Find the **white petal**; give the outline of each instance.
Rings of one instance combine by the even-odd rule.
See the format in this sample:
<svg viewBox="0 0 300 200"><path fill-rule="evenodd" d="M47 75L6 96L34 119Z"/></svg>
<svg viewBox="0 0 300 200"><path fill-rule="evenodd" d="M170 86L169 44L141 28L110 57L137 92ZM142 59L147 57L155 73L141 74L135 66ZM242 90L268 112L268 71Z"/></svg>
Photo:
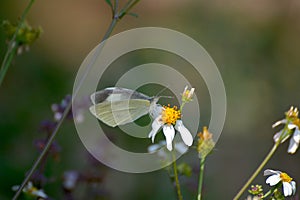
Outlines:
<svg viewBox="0 0 300 200"><path fill-rule="evenodd" d="M40 197L44 198L45 200L47 197L47 196L44 192L43 190L35 190L37 191L33 191L32 194L37 196Z"/></svg>
<svg viewBox="0 0 300 200"><path fill-rule="evenodd" d="M152 138L152 142L153 144L156 135L158 131L161 127L162 126L162 122L160 120L160 116L158 117L153 121L152 125L152 129L148 136L150 138Z"/></svg>
<svg viewBox="0 0 300 200"><path fill-rule="evenodd" d="M274 141L277 142L283 133L283 130L282 130L278 132L273 136ZM282 139L281 143L285 142L289 137L289 135L287 135Z"/></svg>
<svg viewBox="0 0 300 200"><path fill-rule="evenodd" d="M33 187L33 185L31 181L29 181L23 189L23 190L21 191L26 192L30 191Z"/></svg>
<svg viewBox="0 0 300 200"><path fill-rule="evenodd" d="M273 136L274 142L277 142L279 139L282 133L282 130L278 132Z"/></svg>
<svg viewBox="0 0 300 200"><path fill-rule="evenodd" d="M291 184L287 182L283 182L283 188L284 196L289 196L293 193L292 186Z"/></svg>
<svg viewBox="0 0 300 200"><path fill-rule="evenodd" d="M147 149L149 153L153 153L156 152L160 147L161 149L161 145L157 144L155 144L148 146L148 148Z"/></svg>
<svg viewBox="0 0 300 200"><path fill-rule="evenodd" d="M294 138L295 142L300 143L300 131L298 127L297 127L293 135L293 140Z"/></svg>
<svg viewBox="0 0 300 200"><path fill-rule="evenodd" d="M273 170L270 169L268 169L264 171L264 176L267 176L276 174L280 174L282 172Z"/></svg>
<svg viewBox="0 0 300 200"><path fill-rule="evenodd" d="M77 181L79 177L79 173L76 171L66 171L65 173L64 171L63 179L64 179L63 183L63 187L66 189L71 190L75 188Z"/></svg>
<svg viewBox="0 0 300 200"><path fill-rule="evenodd" d="M292 187L293 193L292 194L294 195L296 191L296 182L295 181L291 181L290 183Z"/></svg>
<svg viewBox="0 0 300 200"><path fill-rule="evenodd" d="M271 186L273 186L277 184L281 181L280 175L278 174L273 175L271 176L266 179L266 183L270 185Z"/></svg>
<svg viewBox="0 0 300 200"><path fill-rule="evenodd" d="M174 126L168 125L164 125L163 128L163 132L165 136L167 145L167 148L170 152L172 149L172 142L174 138L175 132L174 128L172 127Z"/></svg>
<svg viewBox="0 0 300 200"><path fill-rule="evenodd" d="M14 185L14 187L13 185L11 189L14 191L17 191L18 190L20 186L18 185Z"/></svg>
<svg viewBox="0 0 300 200"><path fill-rule="evenodd" d="M175 127L179 132L183 141L186 145L191 146L193 143L193 138L191 134L188 129L184 126L182 120L177 120Z"/></svg>
<svg viewBox="0 0 300 200"><path fill-rule="evenodd" d="M272 127L273 128L274 128L279 125L282 124L284 124L288 121L285 119L278 121L273 124Z"/></svg>
<svg viewBox="0 0 300 200"><path fill-rule="evenodd" d="M58 121L61 119L62 115L62 113L56 112L55 111L54 118L57 122Z"/></svg>
<svg viewBox="0 0 300 200"><path fill-rule="evenodd" d="M288 149L288 153L294 154L298 148L299 147L299 143L297 143L294 139L294 138L293 136L290 140L289 146Z"/></svg>
<svg viewBox="0 0 300 200"><path fill-rule="evenodd" d="M153 130L149 133L148 137L151 138L152 143L154 143L154 140L157 133L157 131L153 131Z"/></svg>
<svg viewBox="0 0 300 200"><path fill-rule="evenodd" d="M189 95L189 99L190 98L193 96L195 89L196 88L191 88Z"/></svg>
<svg viewBox="0 0 300 200"><path fill-rule="evenodd" d="M289 130L299 127L297 125L290 123L292 124L288 124L288 129L291 129Z"/></svg>
<svg viewBox="0 0 300 200"><path fill-rule="evenodd" d="M184 94L185 94L188 88L188 86L185 86L183 93Z"/></svg>

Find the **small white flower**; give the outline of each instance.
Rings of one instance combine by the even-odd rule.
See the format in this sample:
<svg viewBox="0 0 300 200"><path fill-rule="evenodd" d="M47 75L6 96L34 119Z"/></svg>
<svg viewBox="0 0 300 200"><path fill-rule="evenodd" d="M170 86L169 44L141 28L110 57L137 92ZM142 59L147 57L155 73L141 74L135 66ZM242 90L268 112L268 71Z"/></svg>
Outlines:
<svg viewBox="0 0 300 200"><path fill-rule="evenodd" d="M41 198L46 199L48 197L42 189L37 189L37 188L33 186L32 182L28 182L25 187L24 187L22 191L25 193L26 193L32 196ZM17 186L13 186L12 189L13 191L17 191L18 190L20 186L16 185Z"/></svg>
<svg viewBox="0 0 300 200"><path fill-rule="evenodd" d="M298 118L299 112L298 108L292 106L289 110L285 113L286 117L285 119L278 121L272 125L273 128L277 127L277 126L282 124L286 125L287 129L283 129L276 133L273 138L275 142L278 142L279 139L281 143L282 143L288 139L291 135L293 135L290 140L290 143L288 149L288 153L292 153L291 154L295 153L299 146L300 140L300 119Z"/></svg>
<svg viewBox="0 0 300 200"><path fill-rule="evenodd" d="M195 88L191 88L191 90L188 90L188 86L187 85L184 89L182 96L182 100L183 102L187 102L192 101L193 96L194 94Z"/></svg>
<svg viewBox="0 0 300 200"><path fill-rule="evenodd" d="M290 140L290 143L288 149L288 153L294 154L298 148L299 147L300 139L299 121L299 119L297 118L288 123L287 127L290 131L294 131L292 136ZM284 130L281 130L275 134L273 138L276 143L280 138L281 137L284 137L282 138L281 139L281 143L285 142L290 136L289 134L284 133ZM275 123L274 123L272 127L274 128L279 125L282 124L287 124L288 121L285 119L278 121ZM282 136L282 134L286 134L284 135Z"/></svg>
<svg viewBox="0 0 300 200"><path fill-rule="evenodd" d="M179 120L181 115L179 110L178 112L177 107L170 108L169 106L164 106L160 115L155 118L152 124L152 129L150 133L149 134L149 138L151 138L153 143L158 130L159 131L162 127L166 140L167 148L170 152L172 149L172 142L174 138L175 134L175 130L176 129L180 134L183 141L187 146L191 146L193 142L193 138L191 134L188 129L184 126L182 120ZM175 129L174 129L173 125L175 125Z"/></svg>
<svg viewBox="0 0 300 200"><path fill-rule="evenodd" d="M79 177L79 173L76 171L66 171L65 173L64 171L63 179L64 179L63 183L63 187L68 190L73 190L75 187Z"/></svg>
<svg viewBox="0 0 300 200"><path fill-rule="evenodd" d="M296 190L296 182L291 180L293 179L288 175L287 174L280 171L273 170L269 169L268 169L264 171L264 176L270 176L266 179L266 183L270 185L271 186L277 185L278 183L282 182L284 196L290 196L295 194Z"/></svg>

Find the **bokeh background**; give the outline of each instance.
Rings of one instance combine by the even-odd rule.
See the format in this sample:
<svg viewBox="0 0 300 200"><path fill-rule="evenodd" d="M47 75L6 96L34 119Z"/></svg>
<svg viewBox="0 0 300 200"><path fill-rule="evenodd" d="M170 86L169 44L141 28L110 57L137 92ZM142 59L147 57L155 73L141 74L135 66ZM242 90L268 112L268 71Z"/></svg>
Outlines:
<svg viewBox="0 0 300 200"><path fill-rule="evenodd" d="M223 1L219 0L206 1L150 0L141 2L132 10L138 14L138 18L127 16L118 24L113 34L132 28L150 26L170 28L188 35L200 43L209 53L217 65L223 78L227 94L227 115L224 130L216 145L216 149L207 160L203 199L232 199L236 193L262 160L273 144L272 137L276 130L272 130L271 126L275 121L284 117L284 113L291 105L300 106L299 80L300 70L300 20L300 2L296 0L285 1L257 0L236 1L232 0ZM0 131L1 135L0 146L0 199L10 199L13 194L11 187L21 183L26 172L31 166L39 154L33 142L46 136L39 129L42 120L53 119L52 104L60 102L66 95L71 93L76 73L85 56L100 42L111 20L110 10L103 0L53 0L51 1L36 1L27 19L33 27L41 26L44 30L41 38L31 47L30 51L15 58L0 89ZM113 170L92 160L79 139L72 121L66 121L56 137L62 151L53 160L51 156L46 164L45 175L50 178L44 189L54 199L63 199L62 176L65 171L74 170L101 177L101 182L92 184L79 184L76 188L76 199L96 199L92 196L98 192L110 199L175 199L176 197L167 174L164 170L143 174L129 174ZM288 172L296 181L300 180L300 159L299 152L293 155L287 154L288 144L283 144L266 167ZM196 194L197 172L199 165L196 153L192 151L181 158L178 162L187 162L193 167L194 173L190 178L181 177L185 199L194 199ZM122 65L128 66L137 63L148 62L152 58L170 65L178 63L175 59L157 53L145 52L128 58L118 63L119 67L110 73L118 74L125 70ZM13 23L17 20L28 1L0 1L0 20L8 19ZM201 126L206 125L210 117L210 103L208 93L202 92L206 85L196 85L198 98L201 102ZM2 61L6 48L6 41L3 30L0 34L0 53ZM255 182L263 184L264 178L260 175ZM104 87L113 83L114 78L103 83Z"/></svg>

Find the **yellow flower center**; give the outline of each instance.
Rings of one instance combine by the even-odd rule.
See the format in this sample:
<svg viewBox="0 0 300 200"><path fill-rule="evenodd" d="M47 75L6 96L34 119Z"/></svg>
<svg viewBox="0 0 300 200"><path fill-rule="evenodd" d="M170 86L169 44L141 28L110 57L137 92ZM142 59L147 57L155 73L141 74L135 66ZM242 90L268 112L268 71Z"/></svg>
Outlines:
<svg viewBox="0 0 300 200"><path fill-rule="evenodd" d="M298 118L297 118L293 120L293 125L294 123L297 127L298 125L299 130L300 128L300 119Z"/></svg>
<svg viewBox="0 0 300 200"><path fill-rule="evenodd" d="M292 179L289 175L285 173L281 173L280 176L280 177L282 181L282 182L286 182L290 183L292 180Z"/></svg>
<svg viewBox="0 0 300 200"><path fill-rule="evenodd" d="M212 138L212 134L209 132L206 126L204 126L203 129L203 134L202 132L198 133L198 136L200 140L208 140Z"/></svg>
<svg viewBox="0 0 300 200"><path fill-rule="evenodd" d="M190 91L188 90L186 90L183 94L184 97L187 98L189 97Z"/></svg>
<svg viewBox="0 0 300 200"><path fill-rule="evenodd" d="M168 124L169 125L173 124L174 125L179 118L180 120L181 114L180 112L177 107L178 106L174 106L172 109L169 104L168 106L164 106L164 108L162 112L162 120L164 124Z"/></svg>

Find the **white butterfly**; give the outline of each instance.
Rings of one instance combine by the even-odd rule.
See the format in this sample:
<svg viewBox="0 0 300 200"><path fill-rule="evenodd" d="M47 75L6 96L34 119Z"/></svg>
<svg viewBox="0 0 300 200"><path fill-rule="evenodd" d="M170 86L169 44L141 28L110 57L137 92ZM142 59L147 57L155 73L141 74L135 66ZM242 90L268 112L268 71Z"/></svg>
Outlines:
<svg viewBox="0 0 300 200"><path fill-rule="evenodd" d="M97 118L109 126L114 127L132 122L145 115L149 113L151 117L155 119L162 111L162 106L157 103L160 97L150 97L146 95L133 90L124 88L116 87L112 87L96 92L91 95L91 100L93 104L89 109L92 114Z"/></svg>

